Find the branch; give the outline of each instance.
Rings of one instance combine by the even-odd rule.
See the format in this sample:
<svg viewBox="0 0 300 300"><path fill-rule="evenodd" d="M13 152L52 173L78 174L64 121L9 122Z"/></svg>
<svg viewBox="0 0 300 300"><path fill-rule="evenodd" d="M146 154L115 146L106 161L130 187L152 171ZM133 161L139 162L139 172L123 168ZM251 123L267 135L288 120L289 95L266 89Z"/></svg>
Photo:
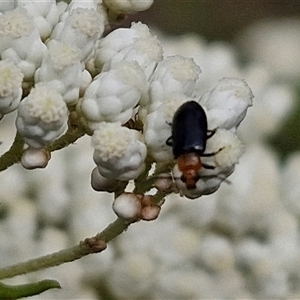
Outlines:
<svg viewBox="0 0 300 300"><path fill-rule="evenodd" d="M55 288L61 288L58 282L54 280L43 280L38 282L20 285L14 286L9 285L1 283L0 284L0 299L6 300L9 299L17 299L25 297L32 296L39 294L47 290Z"/></svg>
<svg viewBox="0 0 300 300"><path fill-rule="evenodd" d="M21 263L1 269L0 270L0 279L10 278L16 276L60 265L64 263L71 262L81 258L82 257L93 253L97 253L102 251L106 248L106 244L127 229L130 224L126 221L119 218L112 223L103 230L102 232L91 238L88 238L81 242L77 245L60 251L52 254L47 255Z"/></svg>
<svg viewBox="0 0 300 300"><path fill-rule="evenodd" d="M23 153L24 142L21 136L20 136L17 132L13 143L10 149L6 152L0 157L0 172L7 169L7 168L20 161Z"/></svg>

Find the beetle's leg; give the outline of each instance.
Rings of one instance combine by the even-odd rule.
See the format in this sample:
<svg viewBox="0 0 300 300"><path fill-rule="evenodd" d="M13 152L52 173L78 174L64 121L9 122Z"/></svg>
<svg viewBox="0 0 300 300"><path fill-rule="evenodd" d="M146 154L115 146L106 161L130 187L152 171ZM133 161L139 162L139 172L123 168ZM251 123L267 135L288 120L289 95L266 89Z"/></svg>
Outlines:
<svg viewBox="0 0 300 300"><path fill-rule="evenodd" d="M168 146L172 146L172 136L170 137L166 140L166 143Z"/></svg>
<svg viewBox="0 0 300 300"><path fill-rule="evenodd" d="M206 169L215 169L215 166L208 165L204 163L202 163L202 167L204 167Z"/></svg>
<svg viewBox="0 0 300 300"><path fill-rule="evenodd" d="M218 153L224 149L224 147L220 148L218 151L211 153L203 153L199 156L208 157L213 156Z"/></svg>
<svg viewBox="0 0 300 300"><path fill-rule="evenodd" d="M217 130L217 128L216 128L212 130L207 130L208 134L207 135L207 139L211 138L215 133Z"/></svg>

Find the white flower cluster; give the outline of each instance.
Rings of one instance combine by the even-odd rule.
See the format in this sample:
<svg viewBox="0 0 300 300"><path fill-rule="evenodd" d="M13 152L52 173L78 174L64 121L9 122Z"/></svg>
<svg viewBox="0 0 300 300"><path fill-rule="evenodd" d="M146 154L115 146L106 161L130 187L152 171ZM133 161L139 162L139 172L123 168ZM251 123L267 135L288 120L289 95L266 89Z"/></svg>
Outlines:
<svg viewBox="0 0 300 300"><path fill-rule="evenodd" d="M153 1L73 1L68 5L63 2L50 1L42 2L14 1L14 6L4 5L0 16L1 62L13 65L11 72L20 73L4 85L4 89L12 89L12 85L16 86L13 92L3 92L5 99L0 107L2 116L18 108L18 116L16 122L17 130L28 146L21 161L24 167L29 168L45 167L50 157L47 147L67 130L68 111L75 109L81 123L93 134L94 158L97 167L92 173L92 186L97 190L112 190L112 182L127 182L138 177L145 169L145 161L148 156L150 162L168 165L173 161L172 147L165 143L171 136L173 116L181 104L193 100L197 102L205 109L208 124L208 131L216 131L212 138L207 138L207 151L216 154L203 158L203 164L195 174L195 188L191 188L181 179L185 176L183 168L176 165L173 172L175 183L173 190L179 189L180 193L190 198L195 198L216 191L224 179L231 174L242 152L242 145L235 135L238 126L244 117L253 97L250 89L242 79L225 78L212 90L201 97L196 89L201 69L192 59L177 55L164 57L162 48L156 36L152 35L148 27L141 23L133 23L131 27L116 29L103 38L105 26L109 24L112 14L122 14L147 9ZM20 90L22 86L26 96L20 103ZM129 126L130 122L135 124L140 123L139 128ZM181 129L186 132L194 129L187 127ZM206 169L204 165L210 165L211 169Z"/></svg>
<svg viewBox="0 0 300 300"><path fill-rule="evenodd" d="M96 121L118 121L117 115L124 115L125 122L132 116L132 109L137 103L146 86L144 75L139 66L132 58L128 64L120 63L114 63L115 67L114 71L108 70L109 75L105 77L105 72L99 75L99 79L92 81L92 76L86 65L91 61L96 61L100 39L103 34L105 26L109 25L109 14L122 14L131 13L148 8L154 1L135 1L131 2L101 1L90 0L86 1L73 0L70 4L53 0L39 1L10 0L0 2L0 100L0 118L17 109L18 113L16 124L18 132L29 147L25 152L22 161L23 166L27 168L45 167L50 157L44 148L63 134L67 128L68 110L71 106L75 106L83 94L86 100L94 97L89 95L94 93L100 82L104 85L104 92L100 95L95 95L103 98L99 111L93 112L97 114ZM118 103L125 98L131 100L126 104ZM152 48L144 44L139 47L141 53L142 48ZM107 81L100 80L104 76ZM84 95L88 86L88 92ZM22 94L24 98L21 102Z"/></svg>

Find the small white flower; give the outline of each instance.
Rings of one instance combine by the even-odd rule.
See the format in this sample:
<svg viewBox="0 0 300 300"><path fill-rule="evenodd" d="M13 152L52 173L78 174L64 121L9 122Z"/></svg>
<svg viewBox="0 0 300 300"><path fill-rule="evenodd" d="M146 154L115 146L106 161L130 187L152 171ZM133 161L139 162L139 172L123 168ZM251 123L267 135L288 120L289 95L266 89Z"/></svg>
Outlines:
<svg viewBox="0 0 300 300"><path fill-rule="evenodd" d="M52 33L51 38L75 46L81 50L80 60L84 62L87 61L92 53L95 44L98 38L103 34L104 28L104 18L101 14L96 11L92 9L77 8L72 10L70 14L66 19L66 20L59 23L57 25Z"/></svg>
<svg viewBox="0 0 300 300"><path fill-rule="evenodd" d="M25 150L25 151L21 159L21 163L24 168L29 169L44 168L47 166L48 162L50 159L50 154L47 150L43 148L41 149L37 149L29 147Z"/></svg>
<svg viewBox="0 0 300 300"><path fill-rule="evenodd" d="M93 169L91 176L91 185L94 190L99 191L114 192L116 191L123 186L124 186L124 182L119 181L114 179L108 179L102 176L99 172L99 171L97 167Z"/></svg>
<svg viewBox="0 0 300 300"><path fill-rule="evenodd" d="M252 101L253 95L251 90L245 81L240 79L232 78L223 78L216 87L210 92L203 95L200 100L200 104L204 106L207 110L207 116L209 127L211 130L216 128L233 129L237 128L240 123L244 118L246 114L248 107L252 105Z"/></svg>
<svg viewBox="0 0 300 300"><path fill-rule="evenodd" d="M22 100L18 108L18 116L16 122L17 130L22 136L24 140L30 147L38 149L42 148L60 136L67 128L68 110L66 105L61 95L54 90L47 86L40 84L35 87L26 98Z"/></svg>
<svg viewBox="0 0 300 300"><path fill-rule="evenodd" d="M177 55L178 56L169 57L159 62L157 67L151 79L150 88L149 92L151 101L155 102L158 101L163 101L164 95L172 93L180 93L185 95L188 97L192 97L195 88L196 82L199 77L201 71L199 67L195 63L193 59L184 57Z"/></svg>
<svg viewBox="0 0 300 300"><path fill-rule="evenodd" d="M49 48L48 55L44 59L40 68L36 71L35 76L35 82L47 82L48 86L52 85L51 86L58 92L63 96L64 100L67 104L75 104L79 97L79 90L81 86L82 82L82 69L81 64L79 58L80 52L78 48L58 41L53 40L48 44Z"/></svg>
<svg viewBox="0 0 300 300"><path fill-rule="evenodd" d="M160 44L155 36L154 36L150 38L139 38L135 39L132 45L128 47L123 49L114 55L111 60L106 63L103 69L104 70L112 68L116 63L123 61L136 61L141 67L145 73L148 80L153 73L156 67L158 62L162 61L162 48Z"/></svg>
<svg viewBox="0 0 300 300"><path fill-rule="evenodd" d="M123 193L114 200L113 205L113 209L117 216L129 221L136 221L139 217L142 207L140 200L135 194L131 193Z"/></svg>
<svg viewBox="0 0 300 300"><path fill-rule="evenodd" d="M6 114L16 109L20 102L22 95L22 85L23 75L20 70L20 69L15 66L11 61L6 60L2 60L0 63L0 119Z"/></svg>
<svg viewBox="0 0 300 300"><path fill-rule="evenodd" d="M26 9L28 16L32 17L36 27L38 28L41 38L44 40L49 37L55 25L57 24L59 15L58 16L58 11L57 6L55 0L49 0L45 1L35 0L27 1L29 0L18 0L16 5L25 9Z"/></svg>
<svg viewBox="0 0 300 300"><path fill-rule="evenodd" d="M144 161L146 157L147 151L145 144L140 141L141 137L137 131L122 127L120 123L109 123L103 122L99 124L98 129L94 131L92 139L92 144L95 149L94 152L94 160L98 167L99 173L103 176L109 179L113 178L114 179L125 181L136 178L144 169Z"/></svg>
<svg viewBox="0 0 300 300"><path fill-rule="evenodd" d="M116 13L120 14L121 13L132 13L140 11L146 10L152 5L153 1L154 0L104 0L104 2L107 6L110 9Z"/></svg>
<svg viewBox="0 0 300 300"><path fill-rule="evenodd" d="M147 115L144 127L144 132L145 142L148 148L149 154L158 162L164 162L169 161L173 159L172 148L166 144L167 139L171 137L171 125L173 117L177 109L187 100L185 96L181 94L175 94L166 95L163 103L158 102L156 109L152 112Z"/></svg>
<svg viewBox="0 0 300 300"><path fill-rule="evenodd" d="M142 206L142 208L140 212L140 219L147 221L151 221L157 219L159 215L161 208L161 207L154 202L154 197L151 195L138 195L138 196L140 199Z"/></svg>
<svg viewBox="0 0 300 300"><path fill-rule="evenodd" d="M237 163L243 152L244 148L242 143L233 132L226 130L222 129L218 129L212 137L207 140L207 146L205 152L210 153L215 153L215 155L207 158L203 157L203 161L208 163L208 165L211 161L213 165L217 168L225 168L230 167Z"/></svg>
<svg viewBox="0 0 300 300"><path fill-rule="evenodd" d="M131 28L120 28L113 31L105 37L101 39L98 43L96 51L95 60L96 65L100 70L104 64L109 61L114 57L120 52L131 47L136 39L150 39L152 36L149 29L147 25L137 22L139 23L132 23Z"/></svg>
<svg viewBox="0 0 300 300"><path fill-rule="evenodd" d="M97 124L104 121L113 122L119 121L123 124L127 122L132 116L134 107L136 106L147 86L144 73L136 62L120 62L112 69L106 72L103 72L97 76L87 89L80 105L81 110L89 125L92 130L97 128Z"/></svg>
<svg viewBox="0 0 300 300"><path fill-rule="evenodd" d="M0 16L0 36L1 42L0 47L1 59L10 59L18 67L19 67L24 75L25 80L31 80L36 70L40 65L47 51L47 47L41 40L38 30L28 16L25 9L18 8L8 12ZM30 47L26 47L23 45L30 45Z"/></svg>

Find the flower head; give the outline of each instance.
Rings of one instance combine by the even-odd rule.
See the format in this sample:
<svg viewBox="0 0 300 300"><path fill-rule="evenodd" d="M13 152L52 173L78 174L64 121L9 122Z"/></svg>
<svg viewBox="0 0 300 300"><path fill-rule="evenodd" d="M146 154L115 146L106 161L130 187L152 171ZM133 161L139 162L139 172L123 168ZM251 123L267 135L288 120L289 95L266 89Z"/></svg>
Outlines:
<svg viewBox="0 0 300 300"><path fill-rule="evenodd" d="M16 122L18 132L21 134L27 144L32 147L37 149L42 148L60 136L66 129L67 125L68 111L67 107L60 94L46 85L40 84L35 87L26 98L22 100L18 108L18 116Z"/></svg>
<svg viewBox="0 0 300 300"><path fill-rule="evenodd" d="M103 176L109 179L112 178L125 181L136 178L144 169L144 162L147 152L145 144L141 140L141 136L137 131L122 127L120 123L110 123L102 122L94 132L92 139L92 144L94 148L94 160L98 167L99 173Z"/></svg>
<svg viewBox="0 0 300 300"><path fill-rule="evenodd" d="M20 69L15 66L11 61L6 60L2 60L0 63L0 118L5 114L9 113L17 108L20 102L22 94L22 85L23 75Z"/></svg>

